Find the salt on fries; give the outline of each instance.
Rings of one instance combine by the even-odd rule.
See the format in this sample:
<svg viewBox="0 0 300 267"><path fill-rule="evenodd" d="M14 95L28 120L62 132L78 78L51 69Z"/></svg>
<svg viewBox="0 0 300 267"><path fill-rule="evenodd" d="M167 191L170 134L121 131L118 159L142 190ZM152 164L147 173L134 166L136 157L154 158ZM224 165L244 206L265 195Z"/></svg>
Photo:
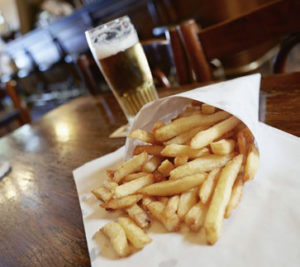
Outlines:
<svg viewBox="0 0 300 267"><path fill-rule="evenodd" d="M219 239L222 228L224 218L228 218L240 202L245 182L254 178L259 164L259 153L254 144L254 139L249 129L237 118L224 111L219 110L212 106L193 101L179 116L169 123L157 121L150 132L140 129L135 130L128 136L146 143L135 147L132 158L125 162L117 170L107 170L108 179L92 191L96 198L103 202L99 205L107 210L119 210L125 213L117 222L111 222L102 227L101 231L109 238L114 249L120 257L125 257L149 244L152 240L145 231L151 225L151 220L155 219L161 223L167 231L179 231L182 224L186 224L190 230L196 232L203 228L208 244L214 244Z"/></svg>

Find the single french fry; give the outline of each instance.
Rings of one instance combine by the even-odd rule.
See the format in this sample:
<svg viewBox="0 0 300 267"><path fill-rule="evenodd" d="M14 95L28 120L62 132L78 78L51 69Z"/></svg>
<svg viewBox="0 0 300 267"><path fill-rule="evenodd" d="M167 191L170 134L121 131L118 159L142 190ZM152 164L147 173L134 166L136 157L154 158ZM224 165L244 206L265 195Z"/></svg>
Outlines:
<svg viewBox="0 0 300 267"><path fill-rule="evenodd" d="M181 194L180 196L178 208L177 215L178 213L179 218L183 218L186 214L197 202L198 196L197 198L198 191L198 187L195 187L186 192Z"/></svg>
<svg viewBox="0 0 300 267"><path fill-rule="evenodd" d="M163 158L162 157L154 156L144 164L143 169L144 172L152 173L153 172L156 170L163 160Z"/></svg>
<svg viewBox="0 0 300 267"><path fill-rule="evenodd" d="M206 174L202 173L198 173L193 175L184 177L180 179L174 180L170 180L152 184L145 187L139 191L140 193L148 195L157 196L170 196L184 192L192 188L201 184L206 177Z"/></svg>
<svg viewBox="0 0 300 267"><path fill-rule="evenodd" d="M188 161L188 156L184 156L184 155L182 156L176 156L174 160L174 163L176 167L186 164Z"/></svg>
<svg viewBox="0 0 300 267"><path fill-rule="evenodd" d="M175 168L173 164L168 160L167 159L163 161L160 165L157 170L159 170L157 171L163 175L163 177L165 177L169 176L170 171L174 169Z"/></svg>
<svg viewBox="0 0 300 267"><path fill-rule="evenodd" d="M165 208L165 204L159 201L149 201L146 206L149 211L153 217L159 221L164 224L162 214Z"/></svg>
<svg viewBox="0 0 300 267"><path fill-rule="evenodd" d="M136 192L140 189L148 185L153 183L153 175L149 173L150 174L146 174L146 175L136 179L118 186L115 188L113 196L115 198L119 198L124 197L128 195L130 195Z"/></svg>
<svg viewBox="0 0 300 267"><path fill-rule="evenodd" d="M153 134L157 129L158 129L165 125L165 123L159 120L157 121L156 121L152 129Z"/></svg>
<svg viewBox="0 0 300 267"><path fill-rule="evenodd" d="M112 221L100 229L110 240L113 247L116 252L120 257L124 257L128 256L131 252L131 250L127 241L127 238L124 230L119 223L115 222Z"/></svg>
<svg viewBox="0 0 300 267"><path fill-rule="evenodd" d="M154 199L150 197L143 197L142 202L142 207L146 212L148 210L147 205L154 201Z"/></svg>
<svg viewBox="0 0 300 267"><path fill-rule="evenodd" d="M244 161L246 160L247 150L247 144L246 139L242 131L239 131L237 134L237 139L238 149L240 154L244 155Z"/></svg>
<svg viewBox="0 0 300 267"><path fill-rule="evenodd" d="M231 194L233 185L236 179L241 167L243 159L243 155L240 154L232 159L230 162L228 162L221 172L209 207L207 213L204 225L207 239L210 244L214 244L219 238L222 228L223 221L226 207L229 201Z"/></svg>
<svg viewBox="0 0 300 267"><path fill-rule="evenodd" d="M161 155L167 157L187 156L190 158L195 158L200 157L204 155L208 155L209 154L209 150L207 148L197 149L193 149L189 146L185 145L172 144L168 145L161 151Z"/></svg>
<svg viewBox="0 0 300 267"><path fill-rule="evenodd" d="M116 199L111 199L107 202L100 204L100 206L106 209L120 209L127 208L135 204L141 199L142 199L143 195L139 194L135 194L137 195L132 195L126 196L122 198Z"/></svg>
<svg viewBox="0 0 300 267"><path fill-rule="evenodd" d="M149 173L145 172L141 171L143 172L133 173L132 173L126 176L122 179L122 182L128 182L144 176L148 174Z"/></svg>
<svg viewBox="0 0 300 267"><path fill-rule="evenodd" d="M207 205L206 207L203 203L199 202L200 203L195 204L188 212L185 217L185 222L191 230L197 232L202 227L204 223L207 210Z"/></svg>
<svg viewBox="0 0 300 267"><path fill-rule="evenodd" d="M259 167L259 154L255 146L256 145L252 145L249 151L246 161L244 172L244 181L247 181L253 179L255 176Z"/></svg>
<svg viewBox="0 0 300 267"><path fill-rule="evenodd" d="M223 135L227 132L231 130L235 127L240 123L239 119L233 116L231 116L231 117L221 122L220 122L209 128L207 130L201 131L192 138L191 143L191 147L195 149L199 149L208 145L215 140ZM217 114L216 112L212 115ZM213 116L211 115L206 115L209 116Z"/></svg>
<svg viewBox="0 0 300 267"><path fill-rule="evenodd" d="M242 132L245 138L248 145L252 145L254 141L254 137L248 127L244 127L242 130Z"/></svg>
<svg viewBox="0 0 300 267"><path fill-rule="evenodd" d="M231 196L226 208L225 214L224 218L229 218L232 212L238 205L242 196L242 193L244 185L243 178L242 176L238 176L233 186Z"/></svg>
<svg viewBox="0 0 300 267"><path fill-rule="evenodd" d="M177 119L166 125L156 130L154 134L156 139L160 141L165 141L184 132L192 129L199 126L208 126L220 121L224 120L230 116L227 112L221 111L215 113L210 115L206 115L200 114L190 116Z"/></svg>
<svg viewBox="0 0 300 267"><path fill-rule="evenodd" d="M133 152L133 155L137 155L144 152L148 153L149 155L160 156L160 152L162 151L163 147L164 146L156 145L140 145L136 146Z"/></svg>
<svg viewBox="0 0 300 267"><path fill-rule="evenodd" d="M115 182L110 180L104 180L103 184L103 188L104 186L107 190L112 191L119 185Z"/></svg>
<svg viewBox="0 0 300 267"><path fill-rule="evenodd" d="M215 168L217 169L214 169L210 172L205 180L201 186L199 192L200 201L204 204L206 204L213 192L215 188L219 174L221 169L219 168Z"/></svg>
<svg viewBox="0 0 300 267"><path fill-rule="evenodd" d="M129 218L124 217L120 217L118 220L119 224L121 225L124 230L127 237L130 242L135 248L140 249L142 248L152 241L152 239L139 227Z"/></svg>
<svg viewBox="0 0 300 267"><path fill-rule="evenodd" d="M216 142L211 143L210 146L211 149L214 154L223 155L228 154L234 151L235 145L235 141L231 139L226 139L228 140L222 139Z"/></svg>
<svg viewBox="0 0 300 267"><path fill-rule="evenodd" d="M176 168L170 172L170 179L175 180L179 178L197 173L205 172L224 166L233 156L233 154L222 155L214 155L204 156L200 158L195 159L183 165Z"/></svg>
<svg viewBox="0 0 300 267"><path fill-rule="evenodd" d="M91 191L96 198L100 200L105 202L109 200L110 198L111 200L112 194L108 189L107 189L103 186L99 186L101 187L96 188Z"/></svg>
<svg viewBox="0 0 300 267"><path fill-rule="evenodd" d="M200 131L204 130L208 128L208 126L201 126L184 132L165 142L164 143L165 145L174 144L184 144L188 142L190 140Z"/></svg>
<svg viewBox="0 0 300 267"><path fill-rule="evenodd" d="M133 138L138 139L146 143L154 143L155 141L153 134L148 132L144 130L138 129L137 129L133 131L128 135L129 138Z"/></svg>
<svg viewBox="0 0 300 267"><path fill-rule="evenodd" d="M213 114L216 110L216 108L215 107L204 103L203 105L202 103L201 110L203 114Z"/></svg>
<svg viewBox="0 0 300 267"><path fill-rule="evenodd" d="M114 175L113 180L118 183L127 175L141 170L142 167L147 160L147 153L145 152L142 153L132 158L126 162L121 165L115 172Z"/></svg>
<svg viewBox="0 0 300 267"><path fill-rule="evenodd" d="M179 201L179 197L180 196L176 195L172 197L171 197L167 203L162 215L162 220L164 224L164 225L168 231L175 231L179 230L180 226L180 221L179 217L176 212L177 212Z"/></svg>
<svg viewBox="0 0 300 267"><path fill-rule="evenodd" d="M139 227L144 228L148 227L151 221L150 220L147 214L139 205L135 204L134 205L126 209L126 211L128 214L128 215Z"/></svg>

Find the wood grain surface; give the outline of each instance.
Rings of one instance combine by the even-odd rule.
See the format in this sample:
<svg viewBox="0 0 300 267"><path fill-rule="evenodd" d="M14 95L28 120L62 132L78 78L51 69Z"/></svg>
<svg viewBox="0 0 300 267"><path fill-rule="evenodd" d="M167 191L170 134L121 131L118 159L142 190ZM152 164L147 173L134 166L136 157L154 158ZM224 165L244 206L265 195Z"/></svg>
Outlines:
<svg viewBox="0 0 300 267"><path fill-rule="evenodd" d="M112 94L95 97L87 96L76 99L52 111L35 124L25 125L6 137L0 139L0 160L9 160L12 166L11 172L4 178L0 182L0 266L89 266L90 264L78 198L72 175L72 170L91 160L113 151L124 144L125 138L109 139L109 134L127 122ZM281 75L264 78L262 82L261 104L260 117L270 125L300 136L300 112L299 108L300 98L300 73L288 75ZM198 85L161 91L159 95L166 95L197 86Z"/></svg>

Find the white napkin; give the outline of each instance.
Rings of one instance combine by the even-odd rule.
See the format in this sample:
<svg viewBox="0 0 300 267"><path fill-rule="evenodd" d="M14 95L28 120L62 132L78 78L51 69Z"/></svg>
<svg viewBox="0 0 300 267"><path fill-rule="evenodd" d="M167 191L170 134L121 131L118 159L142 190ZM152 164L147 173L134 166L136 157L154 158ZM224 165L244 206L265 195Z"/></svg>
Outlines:
<svg viewBox="0 0 300 267"><path fill-rule="evenodd" d="M167 233L157 222L150 229L149 233L154 241L139 252L125 259L118 259L108 241L98 230L109 221L115 219L119 216L118 212L107 212L99 206L99 201L90 193L91 189L101 185L107 168L116 168L123 160L125 152L124 147L110 154L92 161L73 171L82 211L83 219L92 266L152 266L156 267L187 266L276 266L299 266L300 260L300 211L298 207L300 203L300 184L299 175L300 143L298 138L258 122L258 99L260 78L259 74L249 76L201 88L184 93L178 96L166 98L147 105L138 115L133 125L133 129L138 128L151 129L151 123L159 119L163 116L165 121L169 120L171 111L180 112L188 101L184 97L196 99L226 110L234 114L246 123L254 134L259 147L260 153L261 166L255 179L246 184L241 202L230 218L225 220L220 240L213 246L209 246L203 243L203 232L198 233L191 233L184 228L180 233ZM126 140L127 156L130 155L134 141Z"/></svg>

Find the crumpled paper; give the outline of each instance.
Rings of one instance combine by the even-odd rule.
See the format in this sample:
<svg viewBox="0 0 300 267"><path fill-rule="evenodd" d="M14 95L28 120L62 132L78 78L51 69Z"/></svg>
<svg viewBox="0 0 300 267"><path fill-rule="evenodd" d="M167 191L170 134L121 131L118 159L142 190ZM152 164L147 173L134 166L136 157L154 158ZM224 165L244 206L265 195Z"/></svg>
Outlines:
<svg viewBox="0 0 300 267"><path fill-rule="evenodd" d="M141 251L127 258L118 259L109 242L98 230L109 221L117 219L120 212L107 212L99 206L99 201L90 193L91 189L100 186L105 176L105 170L115 168L120 165L124 158L130 156L136 141L127 138L126 146L112 153L88 163L73 171L74 178L78 193L92 266L152 266L156 267L191 266L284 266L299 266L300 260L300 211L298 207L300 203L300 167L299 163L300 155L300 145L299 138L258 122L258 108L260 75L252 75L233 80L204 87L156 101L145 106L137 116L131 129L139 128L150 130L154 122L160 119L167 122L183 110L190 98L210 104L234 114L246 124L254 134L260 153L260 168L254 180L246 183L241 202L230 218L224 221L223 230L219 241L213 246L205 245L203 231L193 233L184 228L178 233L167 233L159 223L154 222L148 234L153 238L153 242L148 245Z"/></svg>

